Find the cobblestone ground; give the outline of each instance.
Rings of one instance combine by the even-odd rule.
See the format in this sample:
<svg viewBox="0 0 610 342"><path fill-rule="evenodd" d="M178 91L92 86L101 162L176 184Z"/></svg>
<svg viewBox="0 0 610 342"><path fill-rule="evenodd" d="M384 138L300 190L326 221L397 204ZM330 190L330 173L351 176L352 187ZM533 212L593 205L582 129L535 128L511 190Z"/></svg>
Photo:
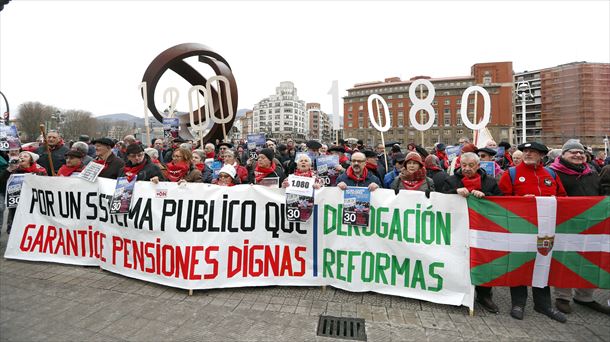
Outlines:
<svg viewBox="0 0 610 342"><path fill-rule="evenodd" d="M610 341L610 317L573 304L575 312L569 315L567 324L557 323L533 311L530 298L524 322L509 317L510 299L507 288L494 288L494 298L502 312L497 315L487 313L477 306L473 317L469 316L467 308L440 305L422 301L369 293L352 293L332 288L308 287L259 287L194 291L191 297L187 291L152 284L110 273L97 268L8 260L0 256L0 341L159 341L174 340L221 341L244 340L303 341L338 340L315 335L319 314L365 318L368 341L534 341ZM609 291L596 291L596 299L605 302L609 299ZM7 237L4 231L0 240L0 254L4 254Z"/></svg>

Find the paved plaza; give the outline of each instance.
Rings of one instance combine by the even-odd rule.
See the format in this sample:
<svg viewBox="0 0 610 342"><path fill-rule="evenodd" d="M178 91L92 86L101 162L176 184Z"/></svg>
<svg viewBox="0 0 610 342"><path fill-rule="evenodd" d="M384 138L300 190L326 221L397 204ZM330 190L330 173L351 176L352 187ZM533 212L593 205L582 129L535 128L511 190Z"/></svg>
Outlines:
<svg viewBox="0 0 610 342"><path fill-rule="evenodd" d="M258 340L269 341L342 341L338 339L315 336L320 313L335 316L365 318L368 341L588 341L610 341L610 317L573 304L575 312L569 315L567 324L561 324L533 311L530 298L524 321L516 321L509 316L510 298L507 288L496 288L494 298L501 310L500 315L490 314L475 306L475 316L470 317L467 308L434 304L429 302L371 293L353 293L328 287L259 287L194 291L191 297L187 291L156 285L114 274L97 268L65 265L49 263L8 260L1 257L0 262L0 341L7 341L208 341ZM596 291L596 299L605 302L609 297L609 291ZM3 256L8 236L4 231L0 239L0 251Z"/></svg>

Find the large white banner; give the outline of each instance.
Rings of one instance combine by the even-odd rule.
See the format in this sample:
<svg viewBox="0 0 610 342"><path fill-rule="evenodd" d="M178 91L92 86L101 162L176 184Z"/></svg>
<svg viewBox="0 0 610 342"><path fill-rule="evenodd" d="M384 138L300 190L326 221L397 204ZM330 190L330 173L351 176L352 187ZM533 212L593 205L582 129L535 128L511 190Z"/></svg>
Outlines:
<svg viewBox="0 0 610 342"><path fill-rule="evenodd" d="M286 219L284 190L248 185L222 187L214 185L136 182L129 214L108 214L117 181L99 178L94 184L77 178L53 178L27 175L24 182L5 257L17 259L56 262L79 265L96 265L119 274L164 285L188 289L275 285L330 285L352 291L372 291L454 305L465 305L472 308L474 291L469 278L468 223L466 201L456 195L433 194L429 200L422 192L402 191L397 197L392 191L380 189L372 193L370 223L367 228L341 225L342 193L338 188L324 188L315 192L314 216L306 223L290 222Z"/></svg>

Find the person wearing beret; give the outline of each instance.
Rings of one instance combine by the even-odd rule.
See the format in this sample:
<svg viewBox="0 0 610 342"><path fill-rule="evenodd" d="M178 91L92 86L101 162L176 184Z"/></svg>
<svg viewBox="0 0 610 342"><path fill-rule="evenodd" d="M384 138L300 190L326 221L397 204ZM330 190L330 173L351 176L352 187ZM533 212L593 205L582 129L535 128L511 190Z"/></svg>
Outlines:
<svg viewBox="0 0 610 342"><path fill-rule="evenodd" d="M128 146L127 145L126 154L127 161L120 175L126 177L130 183L137 175L137 181L150 181L154 183L165 180L160 168L152 162L151 158L145 152L141 145L137 144L132 144Z"/></svg>
<svg viewBox="0 0 610 342"><path fill-rule="evenodd" d="M586 163L585 152L584 146L578 140L569 140L562 146L562 154L558 157L550 164L550 168L554 170L564 186L568 196L598 196L603 195L598 174ZM593 296L595 289L589 288L576 289L568 288L559 288L555 287L554 292L556 300L555 305L559 311L568 314L572 312L570 305L572 298L575 303L585 306L602 313L610 314L610 307L599 303L593 300Z"/></svg>
<svg viewBox="0 0 610 342"><path fill-rule="evenodd" d="M218 145L218 149L219 151L216 160L220 161L224 163L224 156L225 152L232 149L233 148L233 144L226 142L222 142Z"/></svg>
<svg viewBox="0 0 610 342"><path fill-rule="evenodd" d="M98 163L103 165L103 169L98 176L99 177L114 179L118 178L125 164L123 160L116 156L112 151L114 143L111 139L107 138L101 138L93 141L96 149L96 158L92 162Z"/></svg>
<svg viewBox="0 0 610 342"><path fill-rule="evenodd" d="M543 144L536 142L527 142L518 146L518 149L523 152L523 160L519 165L512 167L502 175L499 184L500 189L505 196L566 196L566 192L561 182L561 179L547 170L542 163L543 156L548 153L548 148ZM554 320L563 323L567 321L565 316L559 311L552 307L550 289L547 285L545 288L532 287L532 291L534 304L534 310L543 314ZM510 287L512 307L510 314L515 319L522 320L524 316L524 310L528 295L527 286ZM513 167L515 172L510 172Z"/></svg>
<svg viewBox="0 0 610 342"><path fill-rule="evenodd" d="M68 177L75 175L79 173L84 169L85 165L83 161L84 157L88 155L77 149L72 150L72 149L67 152L65 156L66 160L66 164L62 165L62 166L58 171L57 176Z"/></svg>
<svg viewBox="0 0 610 342"><path fill-rule="evenodd" d="M274 151L269 148L264 148L259 152L257 160L255 165L251 170L249 177L249 182L252 184L258 184L265 178L278 178L278 187L280 187L285 177L284 173L281 166L277 165L274 159Z"/></svg>
<svg viewBox="0 0 610 342"><path fill-rule="evenodd" d="M339 159L339 163L342 168L342 170L337 170L339 171L343 171L349 167L350 163L350 159L345 155L346 151L345 147L338 145L340 146L334 146L330 147L328 151L332 154L338 155Z"/></svg>
<svg viewBox="0 0 610 342"><path fill-rule="evenodd" d="M494 163L495 173L496 180L499 180L504 172L504 171L500 166L495 160L495 158L494 158L497 153L497 151L491 148L485 147L486 148L482 148L475 150L478 155L480 159L480 161L490 161Z"/></svg>
<svg viewBox="0 0 610 342"><path fill-rule="evenodd" d="M392 171L387 172L385 176L384 175L383 184L384 188L385 188L389 189L391 185L394 180L400 173L403 167L404 167L403 164L406 157L404 154L400 153L394 155L394 157L393 161L394 167Z"/></svg>

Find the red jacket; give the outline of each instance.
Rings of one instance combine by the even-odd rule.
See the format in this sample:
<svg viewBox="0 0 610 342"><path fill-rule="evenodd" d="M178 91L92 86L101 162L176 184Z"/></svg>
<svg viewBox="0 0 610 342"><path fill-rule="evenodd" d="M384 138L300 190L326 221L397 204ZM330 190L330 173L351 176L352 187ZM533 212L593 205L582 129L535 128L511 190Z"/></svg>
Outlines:
<svg viewBox="0 0 610 342"><path fill-rule="evenodd" d="M549 172L540 164L533 166L528 165L523 162L516 166L515 180L513 185L509 172L504 172L499 183L500 190L507 196L523 196L527 195L544 196L566 196L567 194L562 184L560 178L556 175L554 179Z"/></svg>

